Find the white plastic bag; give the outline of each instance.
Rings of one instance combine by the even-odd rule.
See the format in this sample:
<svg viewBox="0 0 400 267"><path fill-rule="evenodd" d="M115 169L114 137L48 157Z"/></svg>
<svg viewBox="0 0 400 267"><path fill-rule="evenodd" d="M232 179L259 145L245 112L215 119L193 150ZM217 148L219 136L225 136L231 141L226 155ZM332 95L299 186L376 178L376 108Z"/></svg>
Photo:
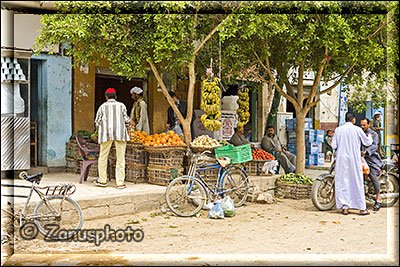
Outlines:
<svg viewBox="0 0 400 267"><path fill-rule="evenodd" d="M224 216L227 217L231 217L235 216L236 212L235 213L234 202L230 197L231 196L227 196L223 198L221 202L221 206L224 212Z"/></svg>
<svg viewBox="0 0 400 267"><path fill-rule="evenodd" d="M278 161L276 160L273 160L265 162L263 168L262 166L262 171L266 173L264 174L272 173L273 175L276 171L276 169L278 165Z"/></svg>
<svg viewBox="0 0 400 267"><path fill-rule="evenodd" d="M364 174L368 174L370 173L370 169L366 161L365 160L365 159L362 155L361 160L362 167L363 173Z"/></svg>
<svg viewBox="0 0 400 267"><path fill-rule="evenodd" d="M219 202L215 202L213 207L209 210L208 214L208 218L215 219L223 219L224 217L224 212Z"/></svg>

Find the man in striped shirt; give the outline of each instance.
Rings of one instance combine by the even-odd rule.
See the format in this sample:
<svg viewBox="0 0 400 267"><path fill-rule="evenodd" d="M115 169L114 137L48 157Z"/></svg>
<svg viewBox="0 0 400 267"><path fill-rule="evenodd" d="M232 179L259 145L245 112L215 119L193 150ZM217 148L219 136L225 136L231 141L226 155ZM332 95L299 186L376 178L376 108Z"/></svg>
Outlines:
<svg viewBox="0 0 400 267"><path fill-rule="evenodd" d="M129 123L133 126L133 122L127 114L126 106L123 103L116 101L116 92L114 88L108 88L105 95L107 101L100 106L97 112L95 120L96 127L98 128L98 141L100 145L100 151L98 163L99 178L96 182L96 186L107 187L107 162L109 153L113 142L114 142L116 150L116 184L118 189L127 188L124 183L125 177L125 160L126 142L130 140L130 138L125 124Z"/></svg>

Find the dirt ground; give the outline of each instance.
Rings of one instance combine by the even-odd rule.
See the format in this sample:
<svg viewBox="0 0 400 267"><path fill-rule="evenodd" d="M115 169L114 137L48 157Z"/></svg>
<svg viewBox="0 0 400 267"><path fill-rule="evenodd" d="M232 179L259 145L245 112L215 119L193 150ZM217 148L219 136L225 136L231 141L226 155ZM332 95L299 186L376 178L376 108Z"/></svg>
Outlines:
<svg viewBox="0 0 400 267"><path fill-rule="evenodd" d="M398 203L393 208L383 208L378 212L372 211L372 207L368 207L371 213L369 216L358 216L358 210L350 210L350 214L346 216L342 215L339 210L324 212L318 211L309 199L305 200L278 199L275 204L260 204L248 203L244 206L237 209L234 217L215 220L207 218L207 211L202 210L199 217L183 218L174 216L171 212L164 213L160 211L139 213L134 215L121 216L110 219L84 221L84 229L103 228L105 224L109 224L114 229L124 229L130 225L133 229L140 228L144 233L144 239L140 242L104 242L97 246L92 242L63 242L49 243L40 238L29 241L20 239L16 240L14 253L45 254L73 253L152 254L385 254L388 250L388 240L394 243L398 252L399 214Z"/></svg>

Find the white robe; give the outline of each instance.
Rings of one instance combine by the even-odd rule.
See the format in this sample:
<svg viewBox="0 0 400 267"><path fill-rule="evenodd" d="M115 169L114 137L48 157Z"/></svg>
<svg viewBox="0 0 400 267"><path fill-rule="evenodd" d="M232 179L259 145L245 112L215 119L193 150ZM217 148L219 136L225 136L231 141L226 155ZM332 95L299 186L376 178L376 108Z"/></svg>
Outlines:
<svg viewBox="0 0 400 267"><path fill-rule="evenodd" d="M139 121L135 127L135 130L140 131L144 131L148 134L150 134L149 125L149 123L147 111L147 105L143 99L140 103L141 108L140 112L140 116ZM134 117L134 112L135 108L133 106L130 116L132 120Z"/></svg>
<svg viewBox="0 0 400 267"><path fill-rule="evenodd" d="M374 140L365 134L361 128L352 124L351 122L347 122L347 123L337 128L333 137L332 144L332 148L336 150L335 181L335 191L336 207L339 209L347 208L354 209L365 210L366 206L363 175L361 163L361 143L365 146L370 146Z"/></svg>

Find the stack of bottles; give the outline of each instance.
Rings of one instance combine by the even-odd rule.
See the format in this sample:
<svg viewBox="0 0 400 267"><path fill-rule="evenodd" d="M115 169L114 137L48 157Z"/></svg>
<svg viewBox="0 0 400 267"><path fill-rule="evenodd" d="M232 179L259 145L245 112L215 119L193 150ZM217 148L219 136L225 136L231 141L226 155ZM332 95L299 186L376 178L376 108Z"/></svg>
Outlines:
<svg viewBox="0 0 400 267"><path fill-rule="evenodd" d="M324 153L322 153L322 144L324 141L324 130L317 130L313 129L312 124L312 118L305 118L305 147L306 153L305 166L311 166L315 165L319 166L324 165ZM286 127L288 135L288 151L296 155L296 119L286 119Z"/></svg>

